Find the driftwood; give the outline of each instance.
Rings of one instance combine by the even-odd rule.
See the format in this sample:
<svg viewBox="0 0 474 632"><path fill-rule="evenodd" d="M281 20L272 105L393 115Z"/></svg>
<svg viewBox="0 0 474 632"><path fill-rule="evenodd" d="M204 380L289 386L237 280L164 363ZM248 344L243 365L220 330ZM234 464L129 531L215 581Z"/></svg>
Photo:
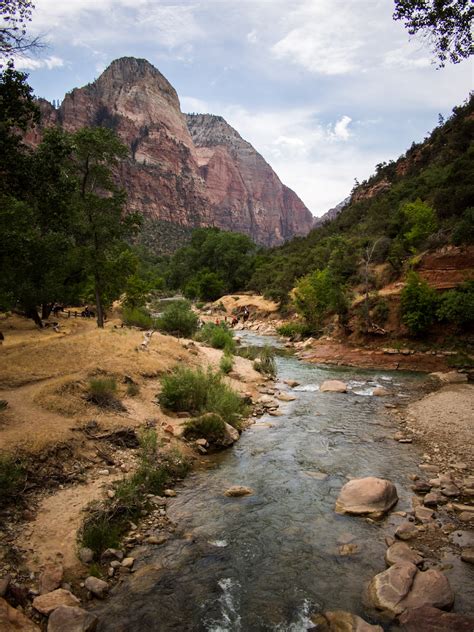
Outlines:
<svg viewBox="0 0 474 632"><path fill-rule="evenodd" d="M144 333L144 338L142 342L137 348L138 351L147 351L151 340L151 338L154 332L154 330L150 330Z"/></svg>
<svg viewBox="0 0 474 632"><path fill-rule="evenodd" d="M87 426L82 428L84 433L90 440L108 441L113 444L125 447L132 448L138 447L139 441L135 431L133 428L127 427L100 433L95 433Z"/></svg>

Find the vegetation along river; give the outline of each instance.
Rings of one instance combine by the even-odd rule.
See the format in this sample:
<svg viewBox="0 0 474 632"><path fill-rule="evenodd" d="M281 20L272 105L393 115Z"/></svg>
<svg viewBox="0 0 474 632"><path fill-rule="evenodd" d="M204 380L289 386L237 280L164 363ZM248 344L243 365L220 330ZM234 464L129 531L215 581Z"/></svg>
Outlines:
<svg viewBox="0 0 474 632"><path fill-rule="evenodd" d="M361 600L364 584L375 574L384 570L385 535L401 518L393 514L380 523L334 513L336 495L349 477L376 476L389 479L397 486L400 500L395 510L411 510L409 473L416 472L420 457L416 447L393 442L394 427L383 405L398 401L424 384L421 375L320 367L297 360L294 356L277 357L278 383L297 397L294 401L281 404L282 417L263 416L249 428L233 448L213 457L212 468L192 474L178 490L178 496L169 503L168 515L178 524L177 536L160 547L144 547L135 553L138 562L136 572L114 590L109 601L101 607L99 632L199 631L215 632L304 631L309 627L309 612L339 609L365 616ZM319 393L319 385L327 378L342 378L351 387L347 394ZM222 493L232 485L250 486L255 493L242 498L228 498ZM277 340L244 332L244 344L278 344ZM371 397L373 387L381 384L392 392L389 398ZM349 542L358 545L358 553L341 556L339 546ZM282 383L290 378L301 384L292 390ZM456 577L450 577L454 589L458 594Z"/></svg>

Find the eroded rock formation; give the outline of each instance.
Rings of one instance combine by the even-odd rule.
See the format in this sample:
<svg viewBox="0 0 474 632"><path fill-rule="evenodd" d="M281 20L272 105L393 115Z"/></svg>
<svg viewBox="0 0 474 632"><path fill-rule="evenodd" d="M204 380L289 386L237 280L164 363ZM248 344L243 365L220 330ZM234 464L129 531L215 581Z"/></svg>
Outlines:
<svg viewBox="0 0 474 632"><path fill-rule="evenodd" d="M177 93L164 76L145 59L121 58L113 62L96 81L67 94L58 110L44 100L39 101L42 112L42 126L59 125L71 132L85 126L101 125L114 129L130 150L130 156L121 163L119 176L128 193L128 208L142 213L149 219L184 227L211 226L245 233L261 244L276 245L296 235L304 235L312 228L312 215L293 191L284 186L262 156L220 117L205 115L182 115ZM29 141L36 144L42 135L40 128L29 134Z"/></svg>

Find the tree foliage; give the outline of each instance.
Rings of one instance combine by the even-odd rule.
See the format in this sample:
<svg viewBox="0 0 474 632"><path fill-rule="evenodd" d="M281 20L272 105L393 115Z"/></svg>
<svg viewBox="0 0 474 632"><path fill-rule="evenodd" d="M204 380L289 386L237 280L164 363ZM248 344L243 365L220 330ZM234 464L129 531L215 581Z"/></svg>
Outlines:
<svg viewBox="0 0 474 632"><path fill-rule="evenodd" d="M294 293L294 303L297 311L304 319L307 324L315 331L320 330L326 318L332 314L337 314L342 316L346 313L348 306L346 291L341 281L328 267L322 270L317 270L302 278L297 284Z"/></svg>
<svg viewBox="0 0 474 632"><path fill-rule="evenodd" d="M474 7L471 0L395 0L395 11L393 15L394 20L402 20L410 35L416 35L421 34L429 43L440 67L444 66L447 61L458 63L463 59L468 58L473 53L472 30L472 24L474 17Z"/></svg>
<svg viewBox="0 0 474 632"><path fill-rule="evenodd" d="M2 66L2 58L10 58L14 55L23 53L33 48L37 48L40 44L38 38L33 38L27 35L27 27L31 19L32 12L34 8L34 4L28 0L0 0L0 69Z"/></svg>
<svg viewBox="0 0 474 632"><path fill-rule="evenodd" d="M436 319L437 298L436 293L416 272L412 271L407 276L406 284L401 293L401 311L402 321L407 327L410 333L414 336L420 336L427 332Z"/></svg>

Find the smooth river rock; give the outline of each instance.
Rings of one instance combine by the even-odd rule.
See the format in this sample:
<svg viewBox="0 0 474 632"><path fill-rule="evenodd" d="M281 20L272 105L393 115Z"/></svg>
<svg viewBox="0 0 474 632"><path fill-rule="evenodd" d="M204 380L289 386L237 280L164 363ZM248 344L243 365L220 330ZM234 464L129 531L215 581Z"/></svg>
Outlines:
<svg viewBox="0 0 474 632"><path fill-rule="evenodd" d="M394 564L405 563L410 563L415 565L419 565L423 561L423 557L416 552L408 545L404 542L394 542L386 551L385 556L385 560L388 566L393 566Z"/></svg>
<svg viewBox="0 0 474 632"><path fill-rule="evenodd" d="M454 602L454 594L447 579L439 570L431 569L423 572L419 571L415 565L410 563L397 563L385 571L375 576L368 585L365 599L368 606L380 612L385 617L389 619L395 619L408 609L418 608L425 605L442 609L450 609Z"/></svg>
<svg viewBox="0 0 474 632"><path fill-rule="evenodd" d="M372 625L368 623L359 616L343 611L329 611L322 614L315 615L310 619L315 625L315 631L320 632L383 632L382 626L376 625Z"/></svg>
<svg viewBox="0 0 474 632"><path fill-rule="evenodd" d="M253 490L251 488L243 486L236 486L238 485L228 488L224 493L224 495L230 497L241 497L247 495L253 494Z"/></svg>
<svg viewBox="0 0 474 632"><path fill-rule="evenodd" d="M93 576L89 576L85 581L85 588L91 592L94 596L100 599L103 599L108 595L109 587L108 583L101 579ZM128 559L133 559L131 558L125 558Z"/></svg>
<svg viewBox="0 0 474 632"><path fill-rule="evenodd" d="M347 393L347 386L344 382L337 380L326 380L321 384L320 389L321 392L326 392Z"/></svg>
<svg viewBox="0 0 474 632"><path fill-rule="evenodd" d="M41 632L40 628L35 623L30 620L22 613L18 610L14 608L4 599L0 597L0 630L3 632Z"/></svg>
<svg viewBox="0 0 474 632"><path fill-rule="evenodd" d="M428 606L421 607L407 610L400 616L400 628L402 632L473 632L474 628L474 618L460 614L445 612L436 608Z"/></svg>
<svg viewBox="0 0 474 632"><path fill-rule="evenodd" d="M390 481L373 477L368 477L360 479L354 479L345 484L341 490L337 500L335 509L337 513L355 515L367 515L373 518L377 518L382 516L392 508L398 502L398 497L396 488Z"/></svg>
<svg viewBox="0 0 474 632"><path fill-rule="evenodd" d="M220 445L227 447L232 445L239 440L240 436L238 431L234 427L229 424L225 422L224 425L224 433L223 437L219 441Z"/></svg>
<svg viewBox="0 0 474 632"><path fill-rule="evenodd" d="M51 615L48 622L47 632L94 632L97 626L98 618L93 614L77 607L59 606Z"/></svg>

